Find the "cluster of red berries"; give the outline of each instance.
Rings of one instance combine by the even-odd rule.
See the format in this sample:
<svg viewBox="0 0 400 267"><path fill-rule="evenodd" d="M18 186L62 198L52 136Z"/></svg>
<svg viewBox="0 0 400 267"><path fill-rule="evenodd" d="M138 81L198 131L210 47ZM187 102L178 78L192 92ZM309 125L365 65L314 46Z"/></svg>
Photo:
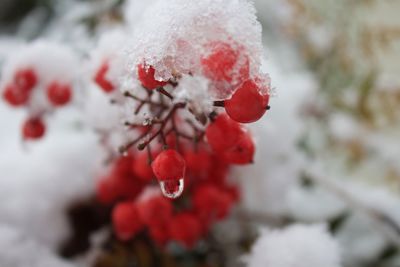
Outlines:
<svg viewBox="0 0 400 267"><path fill-rule="evenodd" d="M149 164L141 152L118 158L113 164L108 176L102 179L98 185L97 194L99 201L104 204L113 205L112 219L115 235L124 242L131 239L141 232L146 231L152 240L159 246L163 246L171 241L175 241L188 248L193 247L197 241L206 236L212 224L225 218L229 213L234 203L238 200L239 196L237 188L227 183L227 176L229 165L223 161L217 156L203 147L196 150L187 147L183 153L186 163L186 173L185 177L187 189L180 199L173 201L157 193L144 197L140 195L146 187L150 185L152 176ZM162 157L167 155L162 152L158 155ZM156 159L152 166L158 164ZM162 168L161 172L167 171Z"/></svg>
<svg viewBox="0 0 400 267"><path fill-rule="evenodd" d="M269 106L269 84L263 84L263 81L258 77L250 78L249 58L243 53L243 49L238 45L236 49L228 43L220 42L211 42L206 46L211 52L200 60L203 68L203 74L218 86L222 82L233 88L233 94L230 98L225 100L221 103L230 118L240 123L250 123L259 120L265 113Z"/></svg>
<svg viewBox="0 0 400 267"><path fill-rule="evenodd" d="M119 158L114 164L109 176L99 183L98 196L103 203L115 204L112 214L113 227L117 237L122 240L130 240L141 231L147 231L152 240L162 246L174 240L189 248L206 235L213 223L226 217L239 196L237 188L230 185L226 181L228 169L231 164L240 165L252 163L255 151L255 145L251 135L242 124L254 122L260 119L269 108L269 85L259 77L250 77L250 61L239 45L235 50L231 44L223 42L211 42L205 46L209 52L200 60L202 68L201 74L208 78L215 89L231 90L233 94L227 99L214 101L215 109L211 114L203 114L206 120L200 122L205 128L196 128L192 122L196 135L190 137L179 129L185 121L178 117L177 109L186 107L186 103L176 103L172 101L170 105L165 105L165 101L155 104L153 99L141 100L139 108L145 104L154 105L150 110L155 110L154 118L159 129L150 123L147 127L126 123L131 127L136 127L142 134L144 141L140 142L140 138L121 148L128 156ZM155 79L155 68L144 63L137 66L137 78L150 97L155 91L173 101L173 97L168 91L173 89L179 82L179 75L172 81L159 81ZM105 60L94 76L94 80L101 89L107 93L111 92L116 88L107 77L109 66ZM139 195L152 181L154 177L159 181L163 195L170 197L166 198L158 194L152 197L143 199ZM150 149L150 142L157 137L162 145L157 145L156 151ZM136 143L140 151L147 148L147 153L129 149ZM141 99L128 93L125 95L137 101ZM187 188L182 195L183 185ZM223 107L225 112L217 112ZM184 137L184 141L177 137Z"/></svg>
<svg viewBox="0 0 400 267"><path fill-rule="evenodd" d="M14 74L12 81L7 84L3 90L2 97L10 105L14 107L20 107L24 106L28 107L34 105L32 102L33 95L40 81L38 76L34 69L30 67L17 70ZM48 102L55 108L63 106L70 102L72 95L71 85L58 82L59 81L53 81L46 85L45 86L45 92ZM25 121L22 128L22 134L24 139L38 139L44 136L46 128L42 118L43 112L40 114L36 114Z"/></svg>
<svg viewBox="0 0 400 267"><path fill-rule="evenodd" d="M268 90L269 84L263 83L260 77L250 78L250 60L240 45L218 41L208 43L205 47L208 53L200 59L202 68L201 73L211 81L211 85L217 89L224 86L226 90L234 91L229 99L215 101L216 110L211 114L204 114L210 121L201 134L192 138L195 143L207 141L213 152L221 160L229 164L236 164L240 165L252 163L255 151L255 145L251 135L241 124L253 122L261 118L268 108L269 96ZM165 141L171 136L171 131L164 132L169 119L174 121L175 109L181 107L185 107L185 102L178 106L172 103L165 109L172 109L164 119L160 118L159 106L149 110L157 110L156 118L162 126L157 130L151 127L144 134L148 140L137 147L142 151L158 134L164 143L164 150L158 153L150 152L141 154L135 162L147 163L146 167L140 163L135 171L150 180L154 175L158 180L165 195L172 198L176 198L182 193L184 180L187 166L192 164L188 161L203 161L200 155L187 156L182 154L176 142L172 145ZM137 66L137 77L144 89L151 95L154 91L158 91L172 100L172 95L163 88L169 84L171 89L179 83L179 74L173 81L160 81L155 79L155 68L144 63ZM106 59L92 78L102 90L110 94L116 87L107 76L109 69L109 63ZM143 101L138 105L139 109L145 104L154 103L154 100L148 99L147 102ZM137 142L130 142L128 146L123 147L121 151L125 152ZM219 107L224 107L226 113L217 113ZM175 124L172 129L176 135L180 135ZM138 98L127 93L129 97L138 100Z"/></svg>

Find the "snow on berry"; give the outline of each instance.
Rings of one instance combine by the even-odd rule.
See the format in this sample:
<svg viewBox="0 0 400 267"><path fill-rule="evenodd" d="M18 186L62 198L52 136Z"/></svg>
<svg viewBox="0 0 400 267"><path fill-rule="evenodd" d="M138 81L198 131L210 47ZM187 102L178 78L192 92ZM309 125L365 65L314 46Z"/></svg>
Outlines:
<svg viewBox="0 0 400 267"><path fill-rule="evenodd" d="M165 86L168 83L160 81L159 81L155 79L155 71L154 67L150 66L145 63L141 64L139 64L137 68L138 78L144 88L151 90Z"/></svg>
<svg viewBox="0 0 400 267"><path fill-rule="evenodd" d="M130 49L130 67L132 73L138 64L144 62L155 69L155 80L160 81L167 81L185 74L194 75L204 75L212 81L225 82L220 86L213 87L212 95L219 99L224 99L230 96L241 82L251 76L258 74L262 55L261 32L261 27L256 19L254 5L247 0L234 1L226 0L214 1L210 0L187 3L183 0L170 0L157 2L145 11L144 18L137 26ZM157 20L152 19L157 16Z"/></svg>

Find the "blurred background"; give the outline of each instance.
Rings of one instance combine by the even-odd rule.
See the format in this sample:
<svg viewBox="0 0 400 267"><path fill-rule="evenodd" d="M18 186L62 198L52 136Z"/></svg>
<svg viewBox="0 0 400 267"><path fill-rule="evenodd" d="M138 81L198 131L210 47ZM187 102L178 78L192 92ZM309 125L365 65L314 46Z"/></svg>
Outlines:
<svg viewBox="0 0 400 267"><path fill-rule="evenodd" d="M395 0L254 0L258 18L262 25L265 50L264 70L270 74L274 90L270 112L259 122L251 126L257 142L257 156L255 165L233 170L232 177L239 185L242 195L240 203L231 216L213 229L215 250L205 250L201 246L194 252L181 251L175 248L172 259L164 264L143 260L131 265L122 260L130 250L123 248L105 260L101 247L104 239L104 227L91 231L82 230L88 243L84 253L65 253L65 243L77 225L85 224L95 217L92 205L84 201L93 194L95 185L93 177L99 160L95 156L99 149L94 134L82 125L80 111L68 107L51 118L51 134L38 144L20 145L19 127L25 113L11 109L1 101L0 110L0 265L4 266L230 266L287 267L282 262L272 266L268 261L244 260L241 255L263 258L251 246L260 238L260 229L281 229L294 224L311 225L322 224L339 248L340 264L331 266L400 267L400 45L400 2ZM132 20L128 12L129 0L0 0L0 67L9 53L15 53L23 43L44 37L67 43L82 54L95 44L101 32ZM148 255L149 248L135 247L135 255ZM198 258L208 258L205 264ZM70 246L82 245L78 241ZM77 217L74 212L84 214Z"/></svg>

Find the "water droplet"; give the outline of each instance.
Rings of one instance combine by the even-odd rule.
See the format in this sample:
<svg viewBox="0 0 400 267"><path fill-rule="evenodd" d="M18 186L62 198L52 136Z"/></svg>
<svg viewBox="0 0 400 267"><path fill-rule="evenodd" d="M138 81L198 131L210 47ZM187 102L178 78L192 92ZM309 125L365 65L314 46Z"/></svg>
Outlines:
<svg viewBox="0 0 400 267"><path fill-rule="evenodd" d="M160 184L161 190L164 196L174 199L178 197L182 194L184 187L184 179L182 178L178 180L169 180L161 181Z"/></svg>

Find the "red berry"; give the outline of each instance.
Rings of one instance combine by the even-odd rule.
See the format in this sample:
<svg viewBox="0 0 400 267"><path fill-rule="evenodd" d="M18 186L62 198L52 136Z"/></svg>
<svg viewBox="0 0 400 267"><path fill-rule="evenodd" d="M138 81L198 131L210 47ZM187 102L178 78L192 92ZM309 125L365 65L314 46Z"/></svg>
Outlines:
<svg viewBox="0 0 400 267"><path fill-rule="evenodd" d="M114 208L112 212L112 219L114 230L116 234L119 239L125 241L133 238L135 234L142 230L143 226L142 222L140 220L138 215L137 208L132 202L124 202L117 204Z"/></svg>
<svg viewBox="0 0 400 267"><path fill-rule="evenodd" d="M230 194L220 189L212 184L206 184L196 188L193 194L192 202L195 209L200 218L207 224L213 221L222 219L226 217L229 213L231 207L233 203L233 199Z"/></svg>
<svg viewBox="0 0 400 267"><path fill-rule="evenodd" d="M36 72L32 69L30 68L26 68L28 69L21 69L16 72L14 76L14 82L21 90L25 91L29 91L35 87L37 83L38 80Z"/></svg>
<svg viewBox="0 0 400 267"><path fill-rule="evenodd" d="M170 222L170 234L172 239L180 243L187 248L192 248L201 237L202 233L202 228L199 221L193 214L187 213L181 213L172 218Z"/></svg>
<svg viewBox="0 0 400 267"><path fill-rule="evenodd" d="M240 124L236 122L231 119L225 114L220 114L215 120L208 125L205 132L208 142L213 149L213 150L217 152L221 152L231 148L235 145L240 136L243 134L243 130Z"/></svg>
<svg viewBox="0 0 400 267"><path fill-rule="evenodd" d="M234 49L231 44L218 41L214 41L216 42L211 42L206 45L206 49L211 52L203 58L202 57L201 63L203 67L203 72L205 76L212 80L217 81L221 81L232 82L234 78L239 82L248 79L249 75L249 62L248 58L241 54L241 48Z"/></svg>
<svg viewBox="0 0 400 267"><path fill-rule="evenodd" d="M158 81L154 78L155 73L155 69L151 66L146 66L142 64L141 64L139 65L138 66L138 77L140 81L145 88L150 90L162 87L166 85L167 84L166 82Z"/></svg>
<svg viewBox="0 0 400 267"><path fill-rule="evenodd" d="M23 105L27 103L29 99L29 92L24 90L21 90L20 88L13 84L8 84L10 85L7 85L3 92L3 99L9 104L13 106L19 106Z"/></svg>
<svg viewBox="0 0 400 267"><path fill-rule="evenodd" d="M251 80L247 80L235 91L231 98L225 101L225 109L228 115L234 120L241 123L249 123L254 122L260 119L264 114L266 112L269 100L269 95L262 95L257 84Z"/></svg>
<svg viewBox="0 0 400 267"><path fill-rule="evenodd" d="M99 69L95 75L94 80L97 84L104 92L108 93L114 90L115 88L113 84L107 79L106 75L109 69L109 65L108 62L104 62Z"/></svg>
<svg viewBox="0 0 400 267"><path fill-rule="evenodd" d="M185 174L186 165L185 161L181 155L176 151L172 149L168 149L161 152L155 159L152 164L152 168L155 175L159 181L172 180L178 180L183 178Z"/></svg>
<svg viewBox="0 0 400 267"><path fill-rule="evenodd" d="M63 84L56 82L52 82L47 88L47 96L50 102L55 106L62 106L66 104L70 101L72 95L72 91L70 86L67 84Z"/></svg>
<svg viewBox="0 0 400 267"><path fill-rule="evenodd" d="M24 139L38 139L44 136L45 132L45 125L41 119L39 118L31 118L27 120L26 120L24 124L23 123L23 128L22 130Z"/></svg>
<svg viewBox="0 0 400 267"><path fill-rule="evenodd" d="M132 175L132 166L134 159L133 155L130 153L126 156L122 156L116 159L112 168L112 175L118 178Z"/></svg>
<svg viewBox="0 0 400 267"><path fill-rule="evenodd" d="M116 189L114 181L108 178L104 178L98 182L97 185L96 196L99 202L103 204L110 204L115 201L118 197L118 193Z"/></svg>
<svg viewBox="0 0 400 267"><path fill-rule="evenodd" d="M159 224L161 225L155 224L153 224L148 227L150 237L157 245L162 247L163 246L170 240L170 234L168 230L168 224Z"/></svg>
<svg viewBox="0 0 400 267"><path fill-rule="evenodd" d="M119 198L128 199L134 199L142 192L144 187L144 183L133 176L129 175L125 175L127 176L122 176L120 177L114 176L113 179L114 186L116 191Z"/></svg>
<svg viewBox="0 0 400 267"><path fill-rule="evenodd" d="M147 153L138 153L133 161L132 165L132 169L135 174L141 179L145 181L150 181L152 180L154 176L153 171L151 167Z"/></svg>
<svg viewBox="0 0 400 267"><path fill-rule="evenodd" d="M185 161L187 166L187 169L196 173L203 172L207 173L212 165L212 160L210 152L204 149L199 148L197 151L193 150L189 150L185 151L184 156Z"/></svg>
<svg viewBox="0 0 400 267"><path fill-rule="evenodd" d="M149 199L142 202L138 203L138 212L139 216L143 223L147 225L161 225L169 221L172 216L173 212L173 207L171 201L161 196L157 196Z"/></svg>
<svg viewBox="0 0 400 267"><path fill-rule="evenodd" d="M255 151L255 147L254 142L250 134L248 133L243 133L240 137L235 145L229 149L225 151L224 150L223 156L224 160L229 163L240 165L252 163Z"/></svg>

